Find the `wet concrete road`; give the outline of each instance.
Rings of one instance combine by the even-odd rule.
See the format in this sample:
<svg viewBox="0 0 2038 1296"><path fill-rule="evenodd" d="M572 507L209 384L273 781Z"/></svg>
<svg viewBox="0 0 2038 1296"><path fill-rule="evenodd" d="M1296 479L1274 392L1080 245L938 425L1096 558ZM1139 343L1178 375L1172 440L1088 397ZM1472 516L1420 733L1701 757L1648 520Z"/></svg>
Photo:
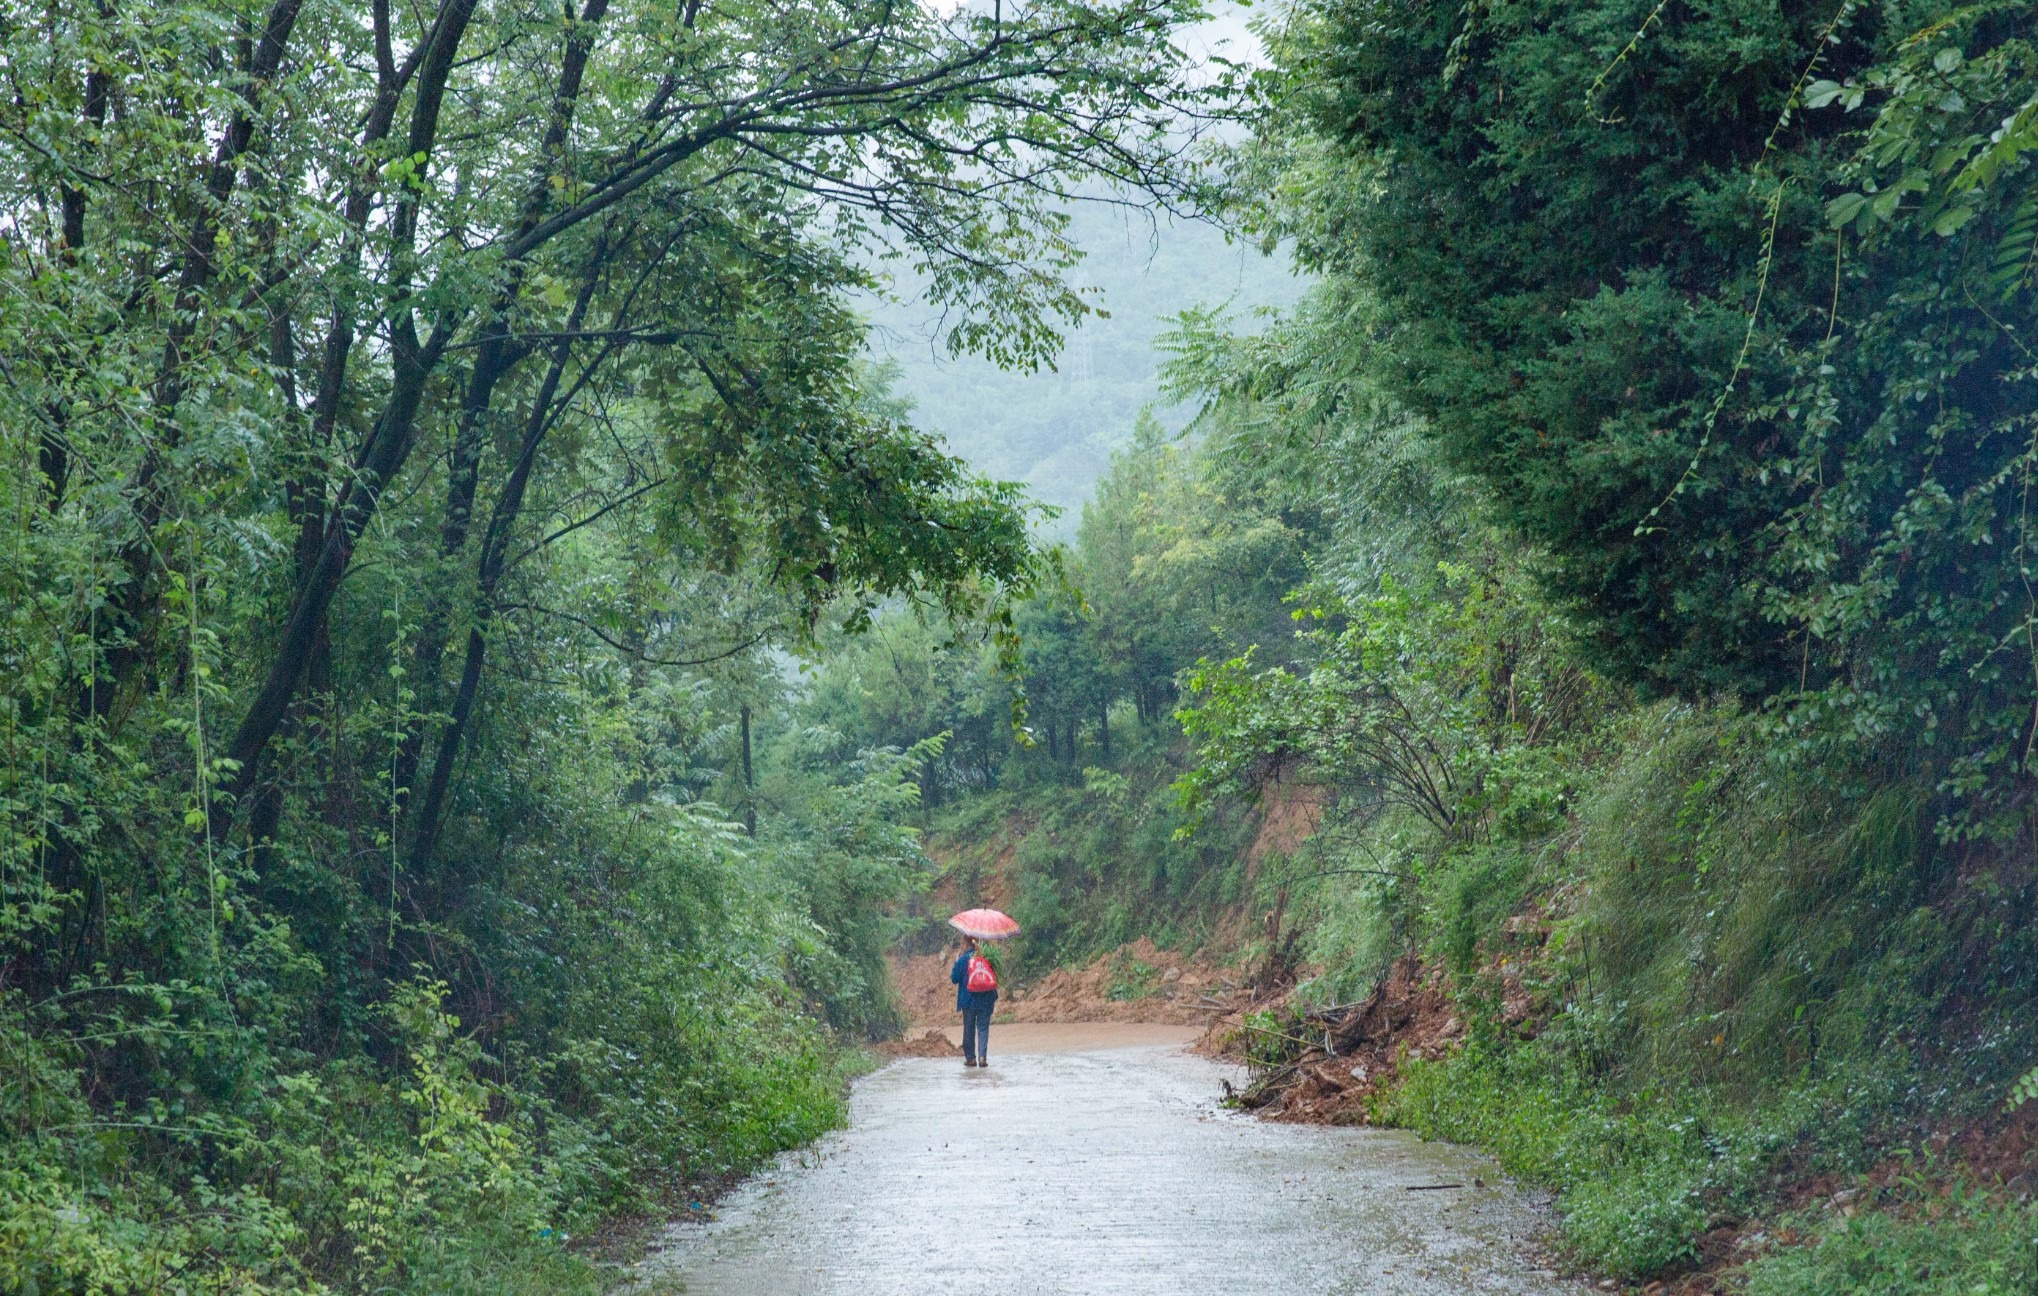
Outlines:
<svg viewBox="0 0 2038 1296"><path fill-rule="evenodd" d="M1532 1268L1524 1243L1549 1223L1534 1203L1497 1185L1494 1167L1474 1154L1394 1132L1271 1125L1225 1112L1214 1101L1229 1070L1151 1038L1130 1047L1109 1047L1108 1032L1054 1052L997 1054L990 1069L973 1071L947 1060L905 1059L858 1083L850 1126L735 1192L708 1224L677 1224L643 1271L652 1289L704 1296L931 1296L949 1292L1058 1296L1396 1296L1403 1293L1577 1294L1583 1288ZM1410 1192L1407 1186L1462 1182L1462 1188Z"/></svg>

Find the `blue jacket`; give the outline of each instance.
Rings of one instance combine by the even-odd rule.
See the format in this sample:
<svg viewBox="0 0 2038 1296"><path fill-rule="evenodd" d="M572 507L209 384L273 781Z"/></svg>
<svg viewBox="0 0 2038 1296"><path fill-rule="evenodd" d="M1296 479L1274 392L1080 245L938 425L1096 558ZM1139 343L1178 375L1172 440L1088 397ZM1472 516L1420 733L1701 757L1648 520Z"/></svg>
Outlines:
<svg viewBox="0 0 2038 1296"><path fill-rule="evenodd" d="M963 1012L993 1006L997 997L997 991L972 992L965 988L970 951L966 949L958 957L951 968L951 980L957 987L957 1010Z"/></svg>

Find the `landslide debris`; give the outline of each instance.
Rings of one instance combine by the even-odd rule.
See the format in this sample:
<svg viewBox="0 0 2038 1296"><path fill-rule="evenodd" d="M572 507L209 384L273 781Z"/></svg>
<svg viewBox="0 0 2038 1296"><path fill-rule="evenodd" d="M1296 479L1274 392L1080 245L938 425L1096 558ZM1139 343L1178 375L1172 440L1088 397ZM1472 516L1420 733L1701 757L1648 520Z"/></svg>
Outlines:
<svg viewBox="0 0 2038 1296"><path fill-rule="evenodd" d="M1398 958L1368 996L1351 1004L1295 1011L1278 995L1247 1004L1216 1021L1203 1042L1206 1050L1252 1066L1253 1080L1233 1097L1234 1105L1271 1120L1325 1124L1366 1124L1370 1100L1381 1085L1393 1078L1403 1057L1435 1058L1458 1046L1465 1027L1449 997L1443 973L1411 954Z"/></svg>
<svg viewBox="0 0 2038 1296"><path fill-rule="evenodd" d="M930 1028L915 1037L908 1032L909 1037L877 1044L874 1050L881 1056L888 1058L921 1057L941 1058L959 1056L961 1052L960 1046L949 1040L940 1028Z"/></svg>
<svg viewBox="0 0 2038 1296"><path fill-rule="evenodd" d="M1016 983L1002 990L994 1023L1135 1023L1197 1026L1233 1009L1240 986L1233 973L1206 959L1161 949L1144 937L1075 968L1059 968L1033 981ZM889 957L894 988L906 1018L916 1026L954 1019L955 986L948 980L953 951Z"/></svg>

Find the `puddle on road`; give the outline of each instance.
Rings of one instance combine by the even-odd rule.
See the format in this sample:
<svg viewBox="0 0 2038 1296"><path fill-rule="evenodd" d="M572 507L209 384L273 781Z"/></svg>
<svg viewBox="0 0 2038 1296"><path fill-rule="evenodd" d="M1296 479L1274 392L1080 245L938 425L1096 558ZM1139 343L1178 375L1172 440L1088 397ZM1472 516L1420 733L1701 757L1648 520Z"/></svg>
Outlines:
<svg viewBox="0 0 2038 1296"><path fill-rule="evenodd" d="M725 1199L709 1224L676 1224L642 1270L649 1290L716 1296L927 1296L950 1291L1053 1296L1390 1296L1463 1292L1543 1296L1584 1290L1531 1267L1526 1244L1551 1222L1538 1203L1499 1184L1493 1165L1475 1153L1399 1132L1266 1124L1222 1110L1214 1101L1220 1078L1238 1072L1161 1044L995 1054L990 1070L968 1070L948 1060L903 1059L857 1084L850 1127L788 1157ZM1410 1192L1410 1186L1460 1182L1462 1188Z"/></svg>

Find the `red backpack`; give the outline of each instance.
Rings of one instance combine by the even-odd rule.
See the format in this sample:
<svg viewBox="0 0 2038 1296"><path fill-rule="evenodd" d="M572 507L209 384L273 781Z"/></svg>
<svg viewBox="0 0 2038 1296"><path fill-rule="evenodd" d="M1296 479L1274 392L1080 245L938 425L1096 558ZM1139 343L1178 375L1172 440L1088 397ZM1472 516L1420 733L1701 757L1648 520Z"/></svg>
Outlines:
<svg viewBox="0 0 2038 1296"><path fill-rule="evenodd" d="M991 992L997 989L996 973L988 959L979 953L972 953L967 964L964 985L966 990L973 993Z"/></svg>

